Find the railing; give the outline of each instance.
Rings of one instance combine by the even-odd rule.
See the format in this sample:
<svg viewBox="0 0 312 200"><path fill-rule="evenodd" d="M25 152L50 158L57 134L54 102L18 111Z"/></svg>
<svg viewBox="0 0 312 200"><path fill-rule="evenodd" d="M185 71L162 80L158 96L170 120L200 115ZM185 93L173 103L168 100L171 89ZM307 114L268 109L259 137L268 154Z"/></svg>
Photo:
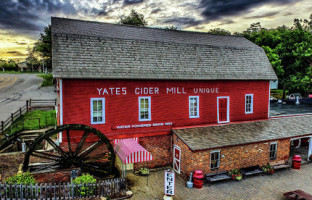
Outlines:
<svg viewBox="0 0 312 200"><path fill-rule="evenodd" d="M26 185L18 184L0 184L0 200L5 199L3 200L24 199L30 200L37 199L47 200L68 199L88 198L103 197L111 197L127 190L125 178L114 178L116 179L111 179L92 184L77 185L69 183L46 183Z"/></svg>
<svg viewBox="0 0 312 200"><path fill-rule="evenodd" d="M14 121L24 114L33 109L43 108L44 109L54 109L54 108L56 105L56 99L47 99L43 100L29 99L30 100L26 100L26 105L19 107L19 109L13 113L11 113L11 116L7 119L5 121L1 121L0 128L0 135L4 135L6 129L12 125ZM39 123L40 125L40 122Z"/></svg>

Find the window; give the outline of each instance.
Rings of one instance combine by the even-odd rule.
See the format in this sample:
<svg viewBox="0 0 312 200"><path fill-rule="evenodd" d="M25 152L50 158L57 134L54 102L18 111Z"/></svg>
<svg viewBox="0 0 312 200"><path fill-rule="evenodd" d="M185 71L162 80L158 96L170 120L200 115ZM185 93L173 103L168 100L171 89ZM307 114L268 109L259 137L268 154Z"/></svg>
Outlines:
<svg viewBox="0 0 312 200"><path fill-rule="evenodd" d="M91 98L91 124L104 124L105 122L105 98Z"/></svg>
<svg viewBox="0 0 312 200"><path fill-rule="evenodd" d="M246 114L253 113L253 94L246 94L245 97L245 112Z"/></svg>
<svg viewBox="0 0 312 200"><path fill-rule="evenodd" d="M198 118L199 116L199 97L197 96L190 96L189 99L189 118Z"/></svg>
<svg viewBox="0 0 312 200"><path fill-rule="evenodd" d="M270 144L270 159L272 160L276 158L277 152L277 142L274 142Z"/></svg>
<svg viewBox="0 0 312 200"><path fill-rule="evenodd" d="M150 121L151 119L151 98L149 97L139 97L139 121Z"/></svg>
<svg viewBox="0 0 312 200"><path fill-rule="evenodd" d="M211 171L213 169L217 169L219 168L220 160L220 151L212 151L210 154L210 167Z"/></svg>

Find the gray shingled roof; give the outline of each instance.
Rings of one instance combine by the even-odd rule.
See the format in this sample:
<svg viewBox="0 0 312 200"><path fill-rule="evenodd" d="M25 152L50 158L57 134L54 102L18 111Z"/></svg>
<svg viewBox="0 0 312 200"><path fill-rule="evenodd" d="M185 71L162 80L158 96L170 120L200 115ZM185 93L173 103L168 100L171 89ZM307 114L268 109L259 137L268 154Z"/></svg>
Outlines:
<svg viewBox="0 0 312 200"><path fill-rule="evenodd" d="M285 138L289 138L308 135L312 135L312 115L305 115L301 116L297 116L278 118L272 118L268 120L259 121L225 125L194 128L178 129L174 129L173 131L192 151L217 148L229 146L245 144L258 142L275 140Z"/></svg>
<svg viewBox="0 0 312 200"><path fill-rule="evenodd" d="M197 80L233 80L237 79L242 80L275 80L277 78L263 49L244 38L232 36L222 36L203 33L180 31L174 31L152 28L137 27L85 21L61 18L52 18L52 55L53 73L54 77L69 78L135 79L174 79Z"/></svg>

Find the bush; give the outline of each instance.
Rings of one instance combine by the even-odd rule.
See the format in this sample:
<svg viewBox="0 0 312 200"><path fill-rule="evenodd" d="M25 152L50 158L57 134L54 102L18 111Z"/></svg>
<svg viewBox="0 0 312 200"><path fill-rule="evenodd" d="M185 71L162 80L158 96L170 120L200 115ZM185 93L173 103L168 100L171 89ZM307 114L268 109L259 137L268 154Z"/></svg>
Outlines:
<svg viewBox="0 0 312 200"><path fill-rule="evenodd" d="M233 180L238 180L239 182L242 178L242 175L240 171L238 170L240 169L232 169L229 173L229 174Z"/></svg>
<svg viewBox="0 0 312 200"><path fill-rule="evenodd" d="M53 86L53 77L51 73L49 74L42 74L37 76L43 78L43 83L42 81L41 87L52 86Z"/></svg>
<svg viewBox="0 0 312 200"><path fill-rule="evenodd" d="M75 194L77 195L79 194L83 196L87 196L93 194L93 186L91 185L91 186L88 184L94 184L95 182L96 184L96 180L92 175L88 174L82 174L84 175L80 176L73 180L73 184L78 185L83 185L80 187L75 187Z"/></svg>
<svg viewBox="0 0 312 200"><path fill-rule="evenodd" d="M6 179L5 182L5 183L10 184L21 184L25 185L36 184L37 182L33 176L32 176L30 172L25 172L27 173L23 173L15 175Z"/></svg>

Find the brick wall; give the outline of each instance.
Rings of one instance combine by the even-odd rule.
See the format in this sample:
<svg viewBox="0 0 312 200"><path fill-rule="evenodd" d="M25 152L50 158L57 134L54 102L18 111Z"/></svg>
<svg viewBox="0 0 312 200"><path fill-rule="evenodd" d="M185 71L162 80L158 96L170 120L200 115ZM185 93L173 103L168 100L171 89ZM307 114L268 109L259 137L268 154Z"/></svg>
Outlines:
<svg viewBox="0 0 312 200"><path fill-rule="evenodd" d="M139 138L139 143L148 151L152 154L153 158L153 160L148 162L148 165L146 162L142 163L138 163L134 164L134 168L136 169L147 166L150 168L161 167L171 165L172 161L172 153L171 142L172 136L170 135L164 135L162 136L156 136Z"/></svg>
<svg viewBox="0 0 312 200"><path fill-rule="evenodd" d="M181 163L181 175L183 176L188 175L195 170L202 170L204 174L217 171L230 170L236 168L241 168L253 166L258 165L262 166L266 164L270 161L269 156L269 152L270 142L257 143L237 146L214 149L203 151L192 152L174 133L173 138L174 144L179 146L182 150ZM289 156L290 146L290 139L284 139L282 140L278 140L277 151L277 156L276 160L287 160ZM210 170L210 152L214 150L220 150L221 159L220 162L220 166L218 170Z"/></svg>

